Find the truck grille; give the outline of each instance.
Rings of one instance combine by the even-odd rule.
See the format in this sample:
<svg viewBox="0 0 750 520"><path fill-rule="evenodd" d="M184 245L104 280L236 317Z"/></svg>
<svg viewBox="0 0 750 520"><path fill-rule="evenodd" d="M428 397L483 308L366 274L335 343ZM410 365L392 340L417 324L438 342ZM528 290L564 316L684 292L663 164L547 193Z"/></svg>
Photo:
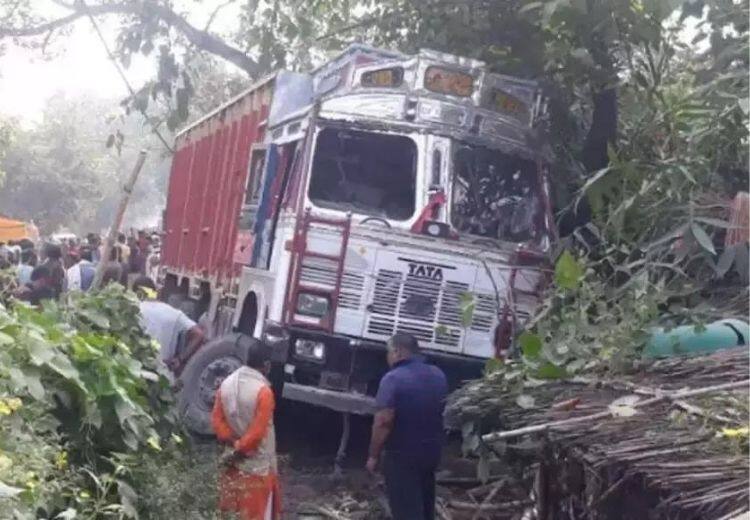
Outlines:
<svg viewBox="0 0 750 520"><path fill-rule="evenodd" d="M312 257L304 258L301 272L300 279L303 284L321 288L331 290L335 287L336 273L336 263L332 261L324 259ZM343 308L357 310L361 309L362 305L362 296L364 289L364 282L365 278L363 274L349 272L345 271L342 277L342 282L338 300L338 307Z"/></svg>
<svg viewBox="0 0 750 520"><path fill-rule="evenodd" d="M387 337L396 332L408 332L421 341L456 348L461 342L464 332L462 316L462 300L465 294L471 294L469 285L460 282L436 280L404 274L398 271L380 270L376 276L372 302L369 308L371 313L367 329L368 334ZM469 326L472 330L489 333L496 316L496 305L494 295L481 294L473 294L474 308Z"/></svg>
<svg viewBox="0 0 750 520"><path fill-rule="evenodd" d="M462 314L462 300L467 293L472 294L474 306L469 327L472 331L489 334L495 322L497 309L494 295L472 292L468 284L454 281L444 281L410 275L402 272L382 269L377 272L372 290L372 298L368 308L369 319L366 330L367 334L385 339L396 332L404 332L412 334L421 342L456 348L460 345L464 334ZM324 259L307 257L302 265L301 280L304 284L332 290L335 284L335 263ZM364 274L344 271L338 302L339 308L360 311L364 308L363 295L366 291Z"/></svg>
<svg viewBox="0 0 750 520"><path fill-rule="evenodd" d="M349 272L344 272L342 278L342 282L338 300L338 306L342 308L358 310L362 307L362 296L364 289L364 282L365 278L362 274L358 274Z"/></svg>

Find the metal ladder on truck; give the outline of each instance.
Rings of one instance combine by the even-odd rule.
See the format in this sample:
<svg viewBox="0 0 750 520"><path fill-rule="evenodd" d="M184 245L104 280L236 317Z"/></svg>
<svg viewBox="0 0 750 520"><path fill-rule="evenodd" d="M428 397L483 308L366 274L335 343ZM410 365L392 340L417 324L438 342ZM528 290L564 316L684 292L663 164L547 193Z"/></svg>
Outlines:
<svg viewBox="0 0 750 520"><path fill-rule="evenodd" d="M351 227L351 213L344 219L337 219L315 216L308 207L302 218L297 220L294 237L291 246L292 255L287 296L284 309L284 322L288 325L299 325L333 333L340 292L343 278L344 266ZM313 251L308 248L308 234L313 224L320 224L328 230L337 230L340 238L340 246L338 254L330 254L317 251ZM300 293L305 293L322 296L328 298L329 304L327 315L317 323L312 320L302 320L297 317L297 303ZM311 285L303 283L302 276L305 259L318 259L333 265L335 273L334 280L331 286L327 284Z"/></svg>
<svg viewBox="0 0 750 520"><path fill-rule="evenodd" d="M351 214L347 215L346 219L335 219L313 216L309 207L305 212L303 217L296 222L294 239L292 241L292 257L287 296L283 315L285 323L289 325L302 325L333 333L347 250L351 227ZM296 311L299 294L304 292L324 296L329 299L329 310L327 316L317 324L296 319ZM335 275L333 285L325 288L302 283L302 273L305 266L305 260L311 258L322 260L335 265ZM319 224L331 229L339 230L340 245L338 254L328 254L308 249L308 235L312 224ZM350 435L350 413L342 411L342 431L337 452L334 463L334 475L341 476L343 471L343 465Z"/></svg>

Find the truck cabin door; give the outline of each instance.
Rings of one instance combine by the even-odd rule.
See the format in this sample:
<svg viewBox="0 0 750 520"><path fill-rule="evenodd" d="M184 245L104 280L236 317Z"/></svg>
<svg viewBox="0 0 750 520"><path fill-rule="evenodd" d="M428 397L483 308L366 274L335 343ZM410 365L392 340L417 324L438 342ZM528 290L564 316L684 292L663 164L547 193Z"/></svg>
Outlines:
<svg viewBox="0 0 750 520"><path fill-rule="evenodd" d="M239 216L237 231L237 238L234 255L234 263L244 265L250 265L253 248L253 231L257 216L261 193L262 179L265 167L268 145L255 143L251 148L247 180L243 201Z"/></svg>
<svg viewBox="0 0 750 520"><path fill-rule="evenodd" d="M251 152L250 166L244 203L239 218L237 241L235 248L235 263L268 270L271 250L273 244L276 224L280 207L288 186L290 174L294 160L297 141L278 145L274 144L254 146Z"/></svg>

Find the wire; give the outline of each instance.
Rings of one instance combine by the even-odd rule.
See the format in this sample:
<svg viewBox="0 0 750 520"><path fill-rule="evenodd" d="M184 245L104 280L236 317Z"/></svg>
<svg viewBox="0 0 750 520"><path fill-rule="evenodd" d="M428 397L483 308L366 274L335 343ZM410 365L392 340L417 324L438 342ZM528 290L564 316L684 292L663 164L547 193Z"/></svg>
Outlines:
<svg viewBox="0 0 750 520"><path fill-rule="evenodd" d="M84 0L80 0L80 5L82 6L91 22L94 29L106 52L108 57L113 64L128 90L132 99L136 99L136 93L135 91L108 45L95 19L89 10L87 5ZM139 108L139 111L150 125L153 131L167 150L173 154L174 150L160 132L158 128L146 112L145 108Z"/></svg>

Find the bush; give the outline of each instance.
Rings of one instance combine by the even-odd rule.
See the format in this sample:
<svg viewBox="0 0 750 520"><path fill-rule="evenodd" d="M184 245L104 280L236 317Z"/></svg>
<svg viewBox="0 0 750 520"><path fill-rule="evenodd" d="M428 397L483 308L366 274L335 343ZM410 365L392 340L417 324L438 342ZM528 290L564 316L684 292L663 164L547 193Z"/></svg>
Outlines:
<svg viewBox="0 0 750 520"><path fill-rule="evenodd" d="M120 518L137 516L137 488L134 484L132 468L175 441L169 384L157 367L158 346L140 328L138 302L134 295L117 286L110 286L94 294L71 294L64 303L49 302L40 310L16 301L7 307L0 305L0 510L11 512L11 518Z"/></svg>

